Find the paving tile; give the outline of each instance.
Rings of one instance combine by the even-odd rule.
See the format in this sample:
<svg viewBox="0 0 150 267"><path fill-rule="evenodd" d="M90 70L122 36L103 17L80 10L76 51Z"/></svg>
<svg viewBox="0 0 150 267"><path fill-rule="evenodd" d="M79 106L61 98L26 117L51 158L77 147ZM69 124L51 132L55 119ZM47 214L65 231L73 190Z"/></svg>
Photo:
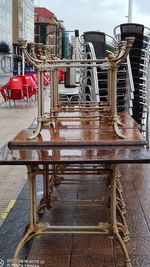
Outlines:
<svg viewBox="0 0 150 267"><path fill-rule="evenodd" d="M71 264L70 267L115 267L114 261L113 257L109 256L105 257L100 255L88 255L86 256L72 256L71 260ZM123 265L121 266L123 267Z"/></svg>
<svg viewBox="0 0 150 267"><path fill-rule="evenodd" d="M50 211L46 211L44 215L45 216L42 216L40 220L43 222L46 221L52 225L74 225L75 209L73 208L68 209L67 207L65 208L54 208L53 210L53 207Z"/></svg>
<svg viewBox="0 0 150 267"><path fill-rule="evenodd" d="M109 240L106 236L100 235L75 235L73 239L73 244L72 255L84 256L89 255L100 255L104 257L111 255L112 257L113 253L113 251L112 242L110 238Z"/></svg>
<svg viewBox="0 0 150 267"><path fill-rule="evenodd" d="M36 255L39 255L43 257L44 254L46 258L47 257L50 255L70 255L71 253L72 240L70 235L64 235L48 234L46 235L42 235L37 238L33 243L32 248L29 253L28 257Z"/></svg>

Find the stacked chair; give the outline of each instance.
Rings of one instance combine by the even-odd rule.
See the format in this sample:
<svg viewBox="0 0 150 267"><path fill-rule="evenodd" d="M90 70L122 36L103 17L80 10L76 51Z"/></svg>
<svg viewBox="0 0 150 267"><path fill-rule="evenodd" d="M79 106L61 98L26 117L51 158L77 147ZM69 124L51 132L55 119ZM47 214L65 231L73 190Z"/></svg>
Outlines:
<svg viewBox="0 0 150 267"><path fill-rule="evenodd" d="M119 66L117 74L117 111L127 111L137 122L141 126L141 130L144 136L148 141L148 116L149 112L148 107L148 95L149 81L148 77L149 73L149 59L150 55L149 50L149 37L144 33L145 27L142 25L129 23L131 24L122 24L116 27L114 31L114 37L112 37L111 47L113 51L115 45L114 42L124 41L126 37L135 37L135 41L127 59ZM102 103L106 102L108 98L108 71L104 69L103 71L98 68L92 68L88 67L87 69L84 68L81 72L80 86L79 95L79 99L83 101L85 100L94 101L96 100ZM108 35L102 32L91 31L89 32L85 32L80 40L80 58L95 59L101 58L105 58L111 50L107 43L106 39ZM120 30L119 34L117 34L118 27Z"/></svg>
<svg viewBox="0 0 150 267"><path fill-rule="evenodd" d="M144 135L148 138L148 116L149 112L148 107L148 96L149 80L148 75L149 77L149 71L150 49L150 42L149 44L150 37L145 34L146 30L150 30L143 25L132 23L126 23L115 27L114 32L115 37L118 41L125 40L126 37L131 36L135 37L135 42L134 40L133 46L129 54L128 60L128 64L130 64L131 71L130 75L132 79L133 83L132 89L130 93L131 97L130 108L133 117L141 126L142 131Z"/></svg>
<svg viewBox="0 0 150 267"><path fill-rule="evenodd" d="M89 44L89 42L91 42L94 48L96 58L98 59L101 58L105 58L106 54L106 47L105 34L101 32L96 32L90 31L92 32L85 32L84 35L84 39L87 44L86 47L86 49L88 56L87 58L92 58L90 51L91 50ZM95 70L97 71L97 75L99 92L96 92L96 94L99 93L100 99L100 100L104 101L107 94L106 90L107 76L107 72L102 70L98 70L100 69L98 68ZM89 70L87 73L88 76L90 76ZM93 86L92 87L93 89Z"/></svg>
<svg viewBox="0 0 150 267"><path fill-rule="evenodd" d="M95 67L89 67L85 68L81 68L80 73L80 77L79 98L82 101L99 101L100 91L99 93L98 74L98 69ZM92 32L88 32L84 33L80 40L80 58L83 59L93 59L100 58L105 56L104 39L105 38L103 33L102 33L91 31ZM101 45L100 46L97 44L101 43ZM99 47L101 47L100 51ZM105 79L107 80L106 76ZM106 91L105 88L104 91Z"/></svg>
<svg viewBox="0 0 150 267"><path fill-rule="evenodd" d="M80 99L83 100L100 101L100 103L106 102L108 98L108 83L107 85L108 77L108 71L104 69L103 71L98 68L92 68L88 67L87 69L83 69L84 74L81 72L80 87ZM112 44L108 46L106 40L107 35L103 32L91 31L84 33L82 37L82 41L80 41L82 48L82 54L80 53L82 58L93 59L105 58L110 52L110 47L113 53L115 43L118 41L111 37ZM126 102L126 64L122 63L118 70L117 77L117 107L118 111L124 111L126 107L125 100Z"/></svg>

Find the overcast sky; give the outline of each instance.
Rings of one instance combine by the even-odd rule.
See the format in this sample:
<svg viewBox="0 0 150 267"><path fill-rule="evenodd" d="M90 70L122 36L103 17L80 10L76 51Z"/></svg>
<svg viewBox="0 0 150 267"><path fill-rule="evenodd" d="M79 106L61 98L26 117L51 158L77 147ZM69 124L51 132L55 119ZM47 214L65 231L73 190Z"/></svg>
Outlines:
<svg viewBox="0 0 150 267"><path fill-rule="evenodd" d="M128 15L128 0L35 0L35 4L39 6L45 7L54 13L59 20L64 20L64 25L66 30L70 30L79 29L81 33L85 31L96 30L102 31L108 34L112 35L114 27L122 23L126 23L128 19L126 16ZM133 0L133 11L132 22L141 23L150 28L150 0Z"/></svg>

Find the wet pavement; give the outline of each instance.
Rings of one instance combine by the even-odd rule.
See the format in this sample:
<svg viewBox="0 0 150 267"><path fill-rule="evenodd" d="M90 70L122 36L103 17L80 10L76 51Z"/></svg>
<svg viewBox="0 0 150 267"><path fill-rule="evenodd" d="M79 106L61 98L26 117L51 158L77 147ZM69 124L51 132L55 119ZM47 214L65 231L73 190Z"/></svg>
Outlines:
<svg viewBox="0 0 150 267"><path fill-rule="evenodd" d="M15 107L13 102L13 100L11 104L11 108L5 103L1 104L0 107L0 147L1 147L16 136L22 129L28 128L36 117L37 113L36 101L33 97L32 103L28 103L24 101L16 101ZM0 166L0 225L2 224L10 210L14 204L17 198L26 182L27 177L26 176L26 168L22 166ZM49 99L49 94L48 89L45 95L45 106L48 107ZM0 103L4 102L0 94Z"/></svg>

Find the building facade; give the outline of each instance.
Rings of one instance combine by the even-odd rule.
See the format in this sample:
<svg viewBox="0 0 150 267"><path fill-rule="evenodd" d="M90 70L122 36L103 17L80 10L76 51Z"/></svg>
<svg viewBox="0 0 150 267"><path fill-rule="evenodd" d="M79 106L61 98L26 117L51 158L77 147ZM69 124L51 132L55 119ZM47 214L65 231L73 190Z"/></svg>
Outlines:
<svg viewBox="0 0 150 267"><path fill-rule="evenodd" d="M57 19L57 18L54 13L43 7L35 7L35 42L38 43L43 43L43 44L48 46L49 48L50 53L51 57L57 57L62 58L62 40L63 32L64 28L63 21Z"/></svg>
<svg viewBox="0 0 150 267"><path fill-rule="evenodd" d="M19 39L23 39L28 41L29 42L34 42L34 0L13 0L13 50L13 70L14 74L23 74L26 70L26 65L29 66L25 62L24 56L21 51L19 43Z"/></svg>
<svg viewBox="0 0 150 267"><path fill-rule="evenodd" d="M77 52L78 46L77 40L78 41L76 37L77 36L71 36L71 40L72 52L72 57L73 61L75 59L77 59L77 54L78 50Z"/></svg>
<svg viewBox="0 0 150 267"><path fill-rule="evenodd" d="M0 0L0 77L2 77L10 75L12 72L12 1L4 0Z"/></svg>
<svg viewBox="0 0 150 267"><path fill-rule="evenodd" d="M69 39L69 32L65 31L63 33L62 51L62 57L66 59L70 59L71 57L71 45Z"/></svg>

